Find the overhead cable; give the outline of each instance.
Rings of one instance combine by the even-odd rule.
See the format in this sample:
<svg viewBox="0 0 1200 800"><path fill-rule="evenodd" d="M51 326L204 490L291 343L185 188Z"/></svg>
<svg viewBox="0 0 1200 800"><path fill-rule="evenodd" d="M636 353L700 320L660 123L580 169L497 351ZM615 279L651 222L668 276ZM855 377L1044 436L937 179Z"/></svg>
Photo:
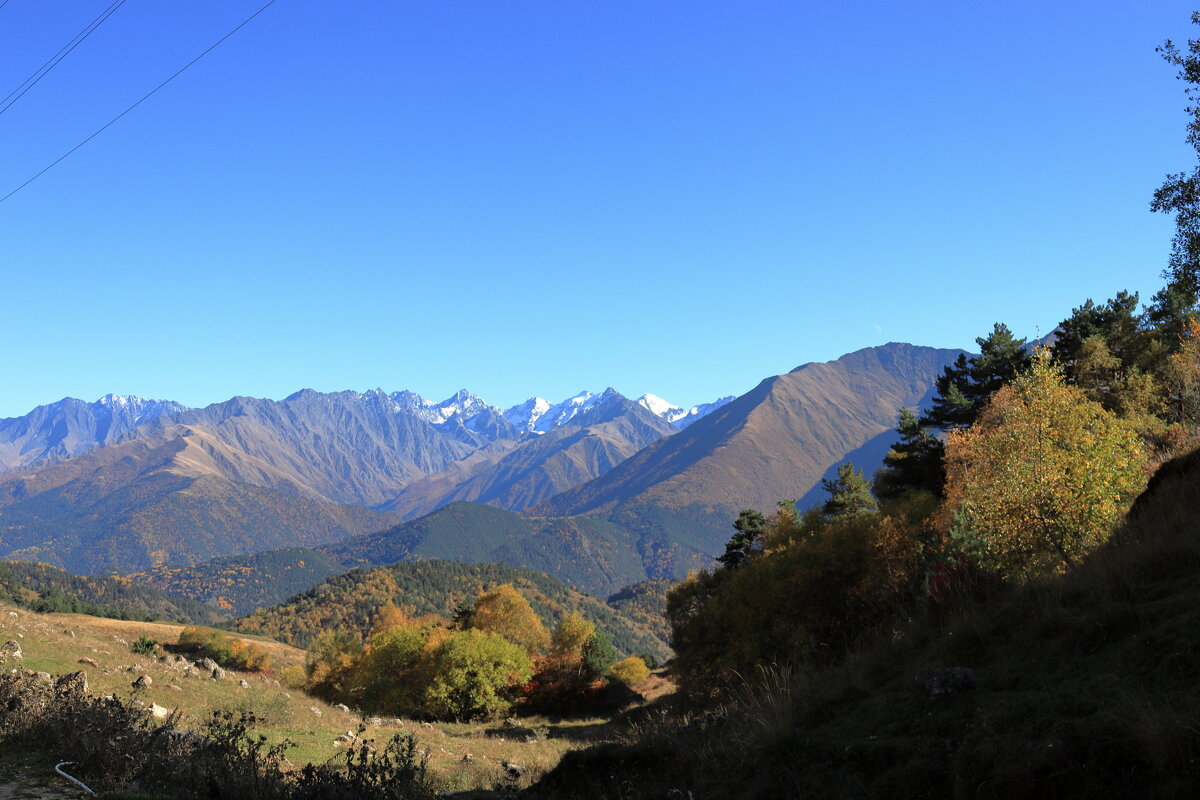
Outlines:
<svg viewBox="0 0 1200 800"><path fill-rule="evenodd" d="M48 60L7 96L0 103L0 116L4 113L56 66L117 10L127 0L115 0L115 1Z"/></svg>
<svg viewBox="0 0 1200 800"><path fill-rule="evenodd" d="M144 102L177 77L278 1L270 0L206 49L119 114L84 139L61 156L20 185L0 198L1 204L64 160Z"/></svg>

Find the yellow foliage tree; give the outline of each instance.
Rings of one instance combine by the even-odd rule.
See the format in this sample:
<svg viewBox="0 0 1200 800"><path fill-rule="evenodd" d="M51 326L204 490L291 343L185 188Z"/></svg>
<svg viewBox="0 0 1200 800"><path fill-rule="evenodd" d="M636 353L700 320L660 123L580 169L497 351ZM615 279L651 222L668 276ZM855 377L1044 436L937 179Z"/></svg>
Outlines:
<svg viewBox="0 0 1200 800"><path fill-rule="evenodd" d="M553 656L565 661L582 661L585 646L595 633L595 625L577 612L572 612L562 619L553 634L550 651Z"/></svg>
<svg viewBox="0 0 1200 800"><path fill-rule="evenodd" d="M613 664L610 670L611 675L628 686L632 686L641 682L649 676L650 671L644 660L635 654Z"/></svg>
<svg viewBox="0 0 1200 800"><path fill-rule="evenodd" d="M470 619L470 627L481 631L494 633L513 643L522 647L531 655L543 651L549 643L549 633L526 599L510 584L503 584L492 591L481 594L476 601Z"/></svg>
<svg viewBox="0 0 1200 800"><path fill-rule="evenodd" d="M1091 400L1079 388L1068 386L1046 350L1037 352L1030 370L996 393L971 429L950 434L946 440L947 499L940 519L963 548L983 565L1009 577L1044 569L1060 571L1106 540L1127 504L1145 484L1145 449L1133 428Z"/></svg>

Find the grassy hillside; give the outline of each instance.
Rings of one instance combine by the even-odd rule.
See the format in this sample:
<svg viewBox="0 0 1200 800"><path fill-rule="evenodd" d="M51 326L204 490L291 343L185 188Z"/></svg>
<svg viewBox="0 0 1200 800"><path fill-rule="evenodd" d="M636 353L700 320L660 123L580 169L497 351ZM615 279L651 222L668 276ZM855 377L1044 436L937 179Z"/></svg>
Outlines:
<svg viewBox="0 0 1200 800"><path fill-rule="evenodd" d="M275 675L229 672L219 681L205 675L189 676L158 658L133 654L129 644L143 636L167 643L177 641L182 625L104 619L77 614L38 614L0 602L0 643L15 639L23 650L22 658L4 660L4 667L58 675L84 670L92 693L155 704L179 715L174 725L183 730L198 730L214 711L253 711L257 721L253 733L264 735L271 744L289 740L296 746L287 749L285 768L296 769L308 763L320 764L343 755L345 748L334 740L348 731L356 731L362 719L279 683ZM561 723L539 718L526 719L526 727L507 729L495 723L435 725L408 720L371 718L362 736L384 742L396 733L413 734L420 752L427 756L432 783L441 790L464 791L486 788L504 780L503 760L525 766L522 786L556 765L564 753L593 737L603 720L584 719ZM82 757L67 746L52 752L42 750L39 741L4 742L0 768L0 794L11 788L3 776L9 771L33 772L24 783L25 792L12 797L44 796L41 789L52 781L46 763ZM270 651L277 669L303 663L303 651L259 637L246 637ZM153 681L148 688L135 691L131 683L143 674ZM145 797L141 794L118 794L122 797ZM86 657L96 664L81 663Z"/></svg>
<svg viewBox="0 0 1200 800"><path fill-rule="evenodd" d="M96 577L81 577L48 565L26 562L0 562L0 599L22 606L48 609L81 611L92 615L147 620L163 619L192 621L202 624L210 624L222 616L214 608L201 602L183 597L169 596L156 589L126 578Z"/></svg>
<svg viewBox="0 0 1200 800"><path fill-rule="evenodd" d="M473 601L481 592L511 582L550 627L571 611L578 611L610 634L617 648L626 653L648 653L661 662L671 654L664 640L657 637L650 627L630 619L592 596L585 595L542 573L495 564L471 564L434 560L399 563L386 568L360 569L334 577L276 607L248 615L234 623L236 630L255 631L303 647L320 631L340 629L367 632L373 617L385 603L411 607L418 614L435 614L449 618L460 603Z"/></svg>
<svg viewBox="0 0 1200 800"><path fill-rule="evenodd" d="M666 713L643 718L621 746L606 746L568 758L534 795L628 799L666 796L671 790L700 797L773 798L783 796L824 797L1167 798L1191 796L1200 782L1200 702L1194 679L1200 668L1200 635L1195 610L1200 602L1200 540L1194 535L1200 514L1200 452L1164 466L1112 540L1068 575L998 590L984 599L965 601L948 613L926 613L855 648L842 664L799 676L778 669L703 716ZM975 686L935 695L919 684L930 669L973 669Z"/></svg>

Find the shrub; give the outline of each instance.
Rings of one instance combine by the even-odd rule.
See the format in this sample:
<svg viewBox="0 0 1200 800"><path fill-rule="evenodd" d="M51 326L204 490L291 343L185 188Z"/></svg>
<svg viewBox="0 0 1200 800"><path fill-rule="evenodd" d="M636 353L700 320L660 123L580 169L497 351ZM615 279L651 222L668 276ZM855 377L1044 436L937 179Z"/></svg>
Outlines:
<svg viewBox="0 0 1200 800"><path fill-rule="evenodd" d="M252 643L226 636L218 631L189 625L181 631L177 648L183 652L210 658L221 666L252 672L268 670L271 665L271 656L264 648Z"/></svg>
<svg viewBox="0 0 1200 800"><path fill-rule="evenodd" d="M459 720L497 716L509 709L520 687L530 679L532 672L530 659L524 649L509 642L497 635L472 629L450 633L431 654L431 680L424 692L425 709L434 716Z"/></svg>
<svg viewBox="0 0 1200 800"><path fill-rule="evenodd" d="M610 675L628 686L632 686L642 682L649 676L650 670L645 661L637 655L632 655L614 664L610 670Z"/></svg>
<svg viewBox="0 0 1200 800"><path fill-rule="evenodd" d="M146 636L142 636L131 645L132 652L143 655L153 655L158 647L159 642Z"/></svg>

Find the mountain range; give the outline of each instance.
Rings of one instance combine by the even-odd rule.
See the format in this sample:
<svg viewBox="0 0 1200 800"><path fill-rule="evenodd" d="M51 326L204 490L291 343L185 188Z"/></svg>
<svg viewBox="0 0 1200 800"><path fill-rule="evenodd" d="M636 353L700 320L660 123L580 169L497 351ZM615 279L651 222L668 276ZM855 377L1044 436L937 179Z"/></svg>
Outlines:
<svg viewBox="0 0 1200 800"><path fill-rule="evenodd" d="M465 390L437 403L410 392L298 392L280 401L239 397L201 409L112 395L90 404L68 398L0 425L0 557L43 561L83 573L147 571L166 565L181 567L280 548L317 548L341 568L425 557L498 562L539 569L603 595L646 578L671 578L709 564L729 536L730 522L743 507L771 510L779 499L813 500L822 480L848 459L872 472L891 442L899 407L927 403L937 375L962 352L891 343L767 378L748 393L687 410L649 394L632 401L611 389L595 394L585 391L556 404L537 398L502 411Z"/></svg>

